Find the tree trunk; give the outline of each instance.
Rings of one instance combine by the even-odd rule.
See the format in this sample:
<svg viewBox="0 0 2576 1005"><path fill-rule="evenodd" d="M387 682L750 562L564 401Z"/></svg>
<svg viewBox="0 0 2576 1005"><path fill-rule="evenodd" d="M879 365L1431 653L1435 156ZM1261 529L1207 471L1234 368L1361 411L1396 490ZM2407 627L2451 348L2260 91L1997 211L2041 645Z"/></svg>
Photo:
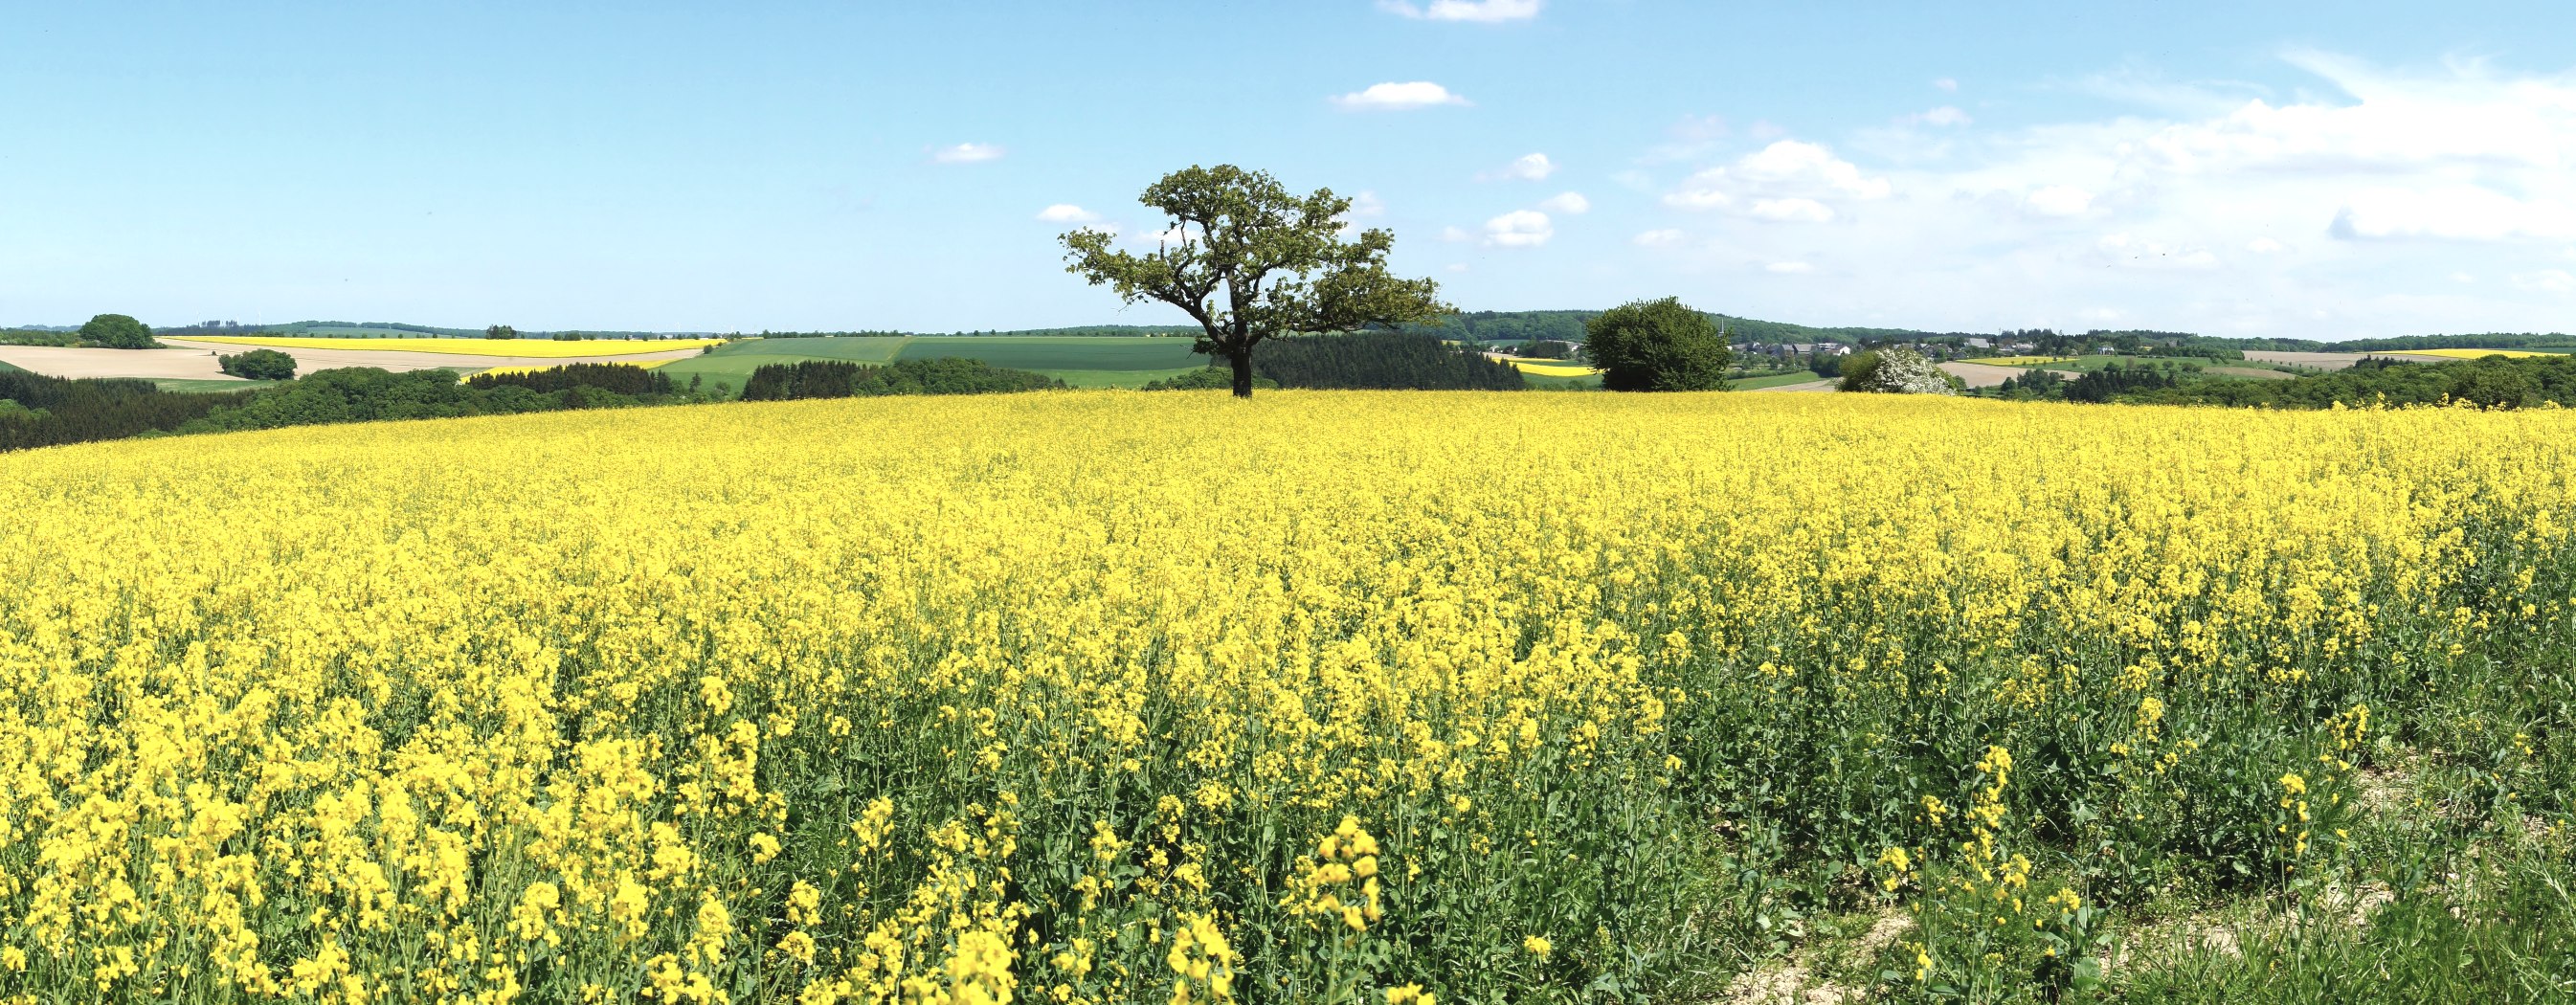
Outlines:
<svg viewBox="0 0 2576 1005"><path fill-rule="evenodd" d="M1232 366L1232 388L1234 397L1248 398L1252 397L1254 376L1250 349L1246 348L1229 353Z"/></svg>

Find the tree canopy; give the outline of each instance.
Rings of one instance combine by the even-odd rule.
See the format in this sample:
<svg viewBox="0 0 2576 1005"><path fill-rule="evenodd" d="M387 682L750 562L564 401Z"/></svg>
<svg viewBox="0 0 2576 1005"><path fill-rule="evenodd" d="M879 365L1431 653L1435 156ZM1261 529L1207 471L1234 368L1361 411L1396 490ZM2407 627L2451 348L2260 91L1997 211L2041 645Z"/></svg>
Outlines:
<svg viewBox="0 0 2576 1005"><path fill-rule="evenodd" d="M1634 301L1602 313L1586 324L1587 353L1602 372L1602 387L1619 391L1667 391L1722 390L1727 388L1726 374L1733 355L1720 329L1705 314L1681 303L1676 297Z"/></svg>
<svg viewBox="0 0 2576 1005"><path fill-rule="evenodd" d="M106 348L121 349L147 349L160 347L149 327L132 317L119 314L98 314L79 328L78 335L82 340L94 342Z"/></svg>
<svg viewBox="0 0 2576 1005"><path fill-rule="evenodd" d="M1253 389L1253 347L1268 338L1290 333L1331 334L1434 318L1453 310L1439 301L1433 280L1394 277L1385 263L1394 235L1377 227L1352 234L1345 218L1352 201L1325 188L1298 198L1267 173L1222 164L1212 168L1195 166L1169 174L1145 190L1139 200L1171 221L1153 253L1139 254L1112 248L1115 234L1088 227L1061 235L1069 270L1095 285L1108 285L1127 303L1158 301L1178 307L1201 327L1196 349L1231 363L1234 395L1249 398Z"/></svg>
<svg viewBox="0 0 2576 1005"><path fill-rule="evenodd" d="M292 355L273 349L254 349L247 352L219 357L219 367L224 373L250 380L288 380L293 378L298 364Z"/></svg>

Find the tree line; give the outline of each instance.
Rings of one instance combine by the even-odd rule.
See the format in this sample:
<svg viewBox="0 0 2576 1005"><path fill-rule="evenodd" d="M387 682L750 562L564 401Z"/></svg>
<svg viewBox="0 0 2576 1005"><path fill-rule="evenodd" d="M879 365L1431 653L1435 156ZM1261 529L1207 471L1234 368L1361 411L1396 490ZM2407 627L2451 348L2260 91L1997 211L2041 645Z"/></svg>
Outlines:
<svg viewBox="0 0 2576 1005"><path fill-rule="evenodd" d="M214 410L239 404L257 392L219 394L163 392L150 380L126 378L61 379L18 370L0 370L0 421L0 451L123 438L175 429Z"/></svg>
<svg viewBox="0 0 2576 1005"><path fill-rule="evenodd" d="M744 401L776 401L900 395L982 394L1066 388L1061 380L1034 372L996 367L978 359L944 357L871 365L835 360L810 360L759 366L745 384L741 397Z"/></svg>
<svg viewBox="0 0 2576 1005"><path fill-rule="evenodd" d="M1527 386L1522 373L1511 365L1447 343L1431 335L1391 331L1365 331L1342 335L1289 337L1266 340L1251 354L1254 374L1286 388L1432 390L1519 390Z"/></svg>
<svg viewBox="0 0 2576 1005"><path fill-rule="evenodd" d="M2461 402L2492 408L2527 408L2547 405L2576 406L2576 355L2550 355L2515 359L2498 356L2444 363L2425 363L2366 358L2347 369L2282 381L2198 381L2136 394L2124 400L2154 404L2187 404L2304 409L2348 407L2427 405Z"/></svg>

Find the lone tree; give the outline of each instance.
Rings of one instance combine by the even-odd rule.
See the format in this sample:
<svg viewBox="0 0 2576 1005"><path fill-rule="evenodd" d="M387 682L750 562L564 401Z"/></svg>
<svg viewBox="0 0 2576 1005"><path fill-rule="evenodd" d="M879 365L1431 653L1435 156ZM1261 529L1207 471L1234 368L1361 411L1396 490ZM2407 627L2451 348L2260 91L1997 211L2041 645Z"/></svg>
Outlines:
<svg viewBox="0 0 2576 1005"><path fill-rule="evenodd" d="M1719 329L1706 315L1670 297L1629 302L1598 315L1586 324L1586 350L1602 373L1603 388L1616 391L1670 391L1725 390L1732 352Z"/></svg>
<svg viewBox="0 0 2576 1005"><path fill-rule="evenodd" d="M119 314L101 314L93 317L80 328L77 334L80 339L94 342L106 348L119 349L145 349L160 348L149 327L132 317Z"/></svg>
<svg viewBox="0 0 2576 1005"><path fill-rule="evenodd" d="M1202 327L1194 350L1230 361L1234 396L1248 398L1254 390L1253 348L1263 340L1288 333L1327 334L1436 318L1454 310L1438 300L1433 280L1396 278L1386 268L1393 235L1381 228L1346 236L1344 217L1352 202L1324 188L1298 199L1268 173L1221 165L1173 172L1145 190L1139 200L1172 220L1155 252L1143 255L1110 249L1114 234L1088 227L1062 235L1069 271L1114 289L1128 304L1157 300L1183 309Z"/></svg>
<svg viewBox="0 0 2576 1005"><path fill-rule="evenodd" d="M519 338L519 334L513 326L498 324L487 327L483 336L488 339L503 340L515 339Z"/></svg>

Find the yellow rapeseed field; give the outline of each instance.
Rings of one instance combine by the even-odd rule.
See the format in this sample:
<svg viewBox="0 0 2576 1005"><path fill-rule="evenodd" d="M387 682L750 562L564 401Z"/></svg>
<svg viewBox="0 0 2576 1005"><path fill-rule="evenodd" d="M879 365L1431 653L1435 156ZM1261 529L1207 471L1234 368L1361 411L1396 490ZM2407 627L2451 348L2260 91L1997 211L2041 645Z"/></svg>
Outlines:
<svg viewBox="0 0 2576 1005"><path fill-rule="evenodd" d="M631 340L621 339L558 341L547 339L405 338L315 338L255 336L188 336L193 341L282 348L394 351L521 358L561 358L654 353L698 348L723 343L722 339Z"/></svg>
<svg viewBox="0 0 2576 1005"><path fill-rule="evenodd" d="M2093 909L2178 882L2290 885L2339 862L2357 762L2391 721L2512 647L2565 633L2574 424L2561 412L2213 412L1848 395L1163 394L1073 392L574 412L119 442L0 455L0 998L4 1000L1051 1002L1661 1000L1691 974L1738 961L1712 945L1772 946L1791 906L1913 904L1923 921L1895 947L1906 982L1959 982L2077 944Z"/></svg>
<svg viewBox="0 0 2576 1005"><path fill-rule="evenodd" d="M1587 376L1599 373L1598 369L1573 361L1514 359L1508 361L1517 369L1525 373L1556 377L1572 377Z"/></svg>
<svg viewBox="0 0 2576 1005"><path fill-rule="evenodd" d="M2517 359L2551 355L2564 355L2556 353L2500 349L2462 349L2439 348L2393 351L2396 356L2430 356L2454 359L2475 359L2493 356Z"/></svg>

